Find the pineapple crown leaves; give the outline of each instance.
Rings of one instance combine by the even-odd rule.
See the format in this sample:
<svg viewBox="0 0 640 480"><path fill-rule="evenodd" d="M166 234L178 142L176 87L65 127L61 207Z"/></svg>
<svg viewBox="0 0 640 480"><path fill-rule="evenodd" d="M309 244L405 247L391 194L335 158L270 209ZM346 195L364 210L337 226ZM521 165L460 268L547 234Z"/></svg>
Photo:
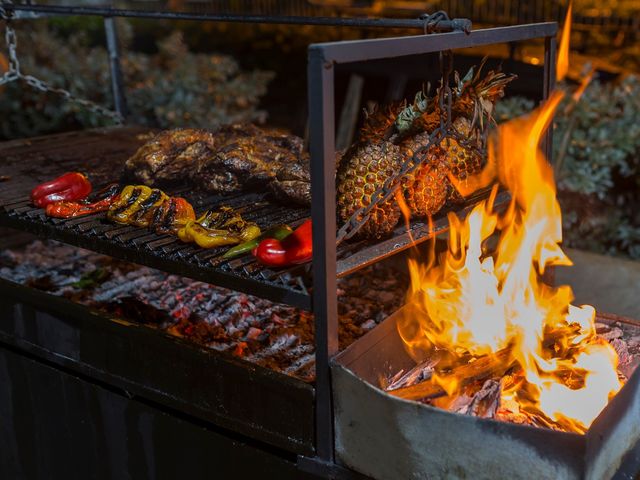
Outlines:
<svg viewBox="0 0 640 480"><path fill-rule="evenodd" d="M506 85L518 77L514 74L508 75L501 71L501 67L495 70L490 70L482 79L480 76L488 57L484 57L477 71L472 66L463 79L459 81L459 76L456 71L457 84L455 90L456 96L461 97L468 96L473 99L477 99L494 102L503 96Z"/></svg>
<svg viewBox="0 0 640 480"><path fill-rule="evenodd" d="M396 119L395 124L396 129L400 135L407 133L411 128L414 121L422 116L428 109L430 104L428 98L423 91L419 91L415 96L412 104L404 108L399 114Z"/></svg>
<svg viewBox="0 0 640 480"><path fill-rule="evenodd" d="M478 124L480 130L484 130L484 120L486 116L491 121L494 104L497 100L503 96L506 85L518 77L512 74L508 75L502 72L499 68L495 70L491 70L481 79L481 74L488 57L485 56L476 71L475 67L471 67L463 79L461 81L457 72L455 74L455 84L454 94L456 98L455 101L454 110L461 114L469 115L469 110L473 110L471 118L473 128Z"/></svg>

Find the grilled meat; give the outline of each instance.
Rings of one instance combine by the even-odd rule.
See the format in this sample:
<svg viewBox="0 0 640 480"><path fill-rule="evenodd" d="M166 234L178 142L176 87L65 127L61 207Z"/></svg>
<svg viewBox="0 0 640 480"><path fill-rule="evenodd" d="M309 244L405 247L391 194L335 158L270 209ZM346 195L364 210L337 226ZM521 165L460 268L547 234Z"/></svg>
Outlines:
<svg viewBox="0 0 640 480"><path fill-rule="evenodd" d="M230 138L230 139L219 147L212 158L203 158L197 165L195 179L204 190L216 193L230 193L245 190L258 185L263 186L271 182L275 177L277 168L296 163L297 158L294 153L271 142L262 137L242 137Z"/></svg>
<svg viewBox="0 0 640 480"><path fill-rule="evenodd" d="M311 189L309 165L309 155L303 154L296 163L280 167L276 172L275 177L269 185L271 192L275 198L283 202L291 202L308 207L311 203Z"/></svg>
<svg viewBox="0 0 640 480"><path fill-rule="evenodd" d="M261 128L251 124L224 125L214 132L191 129L181 129L162 132L140 148L126 163L125 172L126 176L149 186L162 186L187 180L210 193L231 193L267 187L280 201L310 205L310 187L308 154L304 153L302 139L277 129Z"/></svg>
<svg viewBox="0 0 640 480"><path fill-rule="evenodd" d="M175 129L161 132L148 142L138 149L134 155L128 159L125 165L125 176L129 179L151 186L161 186L186 180L188 173L193 171L198 160L213 157L220 140L210 132L196 129Z"/></svg>

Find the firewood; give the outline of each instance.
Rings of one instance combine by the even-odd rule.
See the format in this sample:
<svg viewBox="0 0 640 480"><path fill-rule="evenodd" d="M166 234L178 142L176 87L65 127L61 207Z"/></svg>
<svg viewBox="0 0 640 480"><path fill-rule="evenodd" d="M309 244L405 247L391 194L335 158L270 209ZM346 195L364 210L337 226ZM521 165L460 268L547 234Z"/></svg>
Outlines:
<svg viewBox="0 0 640 480"><path fill-rule="evenodd" d="M494 354L481 357L475 361L455 368L447 375L441 375L441 378L455 379L460 386L464 386L472 382L486 379L490 377L500 377L514 364L515 360L511 358L511 348L507 347ZM387 391L390 394L408 400L419 400L427 398L432 398L446 394L445 390L430 378L424 382L409 386Z"/></svg>

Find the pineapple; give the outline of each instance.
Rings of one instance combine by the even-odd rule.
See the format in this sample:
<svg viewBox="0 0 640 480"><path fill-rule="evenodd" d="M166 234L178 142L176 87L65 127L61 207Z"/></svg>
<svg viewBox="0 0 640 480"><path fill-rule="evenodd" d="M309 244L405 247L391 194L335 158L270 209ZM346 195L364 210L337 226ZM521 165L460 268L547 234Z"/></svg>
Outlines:
<svg viewBox="0 0 640 480"><path fill-rule="evenodd" d="M347 222L350 218L359 208L368 206L371 202L371 195L382 186L386 178L397 173L401 165L401 155L399 147L387 141L367 142L355 145L346 152L337 171L338 215L343 222ZM357 233L360 238L380 238L390 233L398 222L401 215L400 209L393 197L385 202L374 207L368 220Z"/></svg>
<svg viewBox="0 0 640 480"><path fill-rule="evenodd" d="M348 149L341 157L337 172L338 215L346 223L357 210L370 204L373 192L380 188L388 177L397 174L405 160L428 142L428 136L440 125L443 113L438 105L439 91L434 96L429 98L419 91L411 105L396 103L367 112L357 143ZM430 148L421 166L412 174L402 179L402 190L412 215L423 217L438 213L448 198L459 202L463 198L452 186L448 176L450 174L462 181L482 168L483 159L476 151L460 144L454 135L448 135L439 145ZM491 117L494 102L503 95L504 87L515 77L492 71L480 79L482 64L475 73L473 67L462 80L455 76L455 85L452 89L452 127L460 137L482 146L486 123ZM391 232L402 215L400 209L393 198L373 208L369 219L359 231L359 236L366 238L374 237L379 238Z"/></svg>
<svg viewBox="0 0 640 480"><path fill-rule="evenodd" d="M421 166L414 173L403 178L403 193L408 207L414 216L423 217L434 215L443 207L448 197L450 185L447 176L447 166L443 160L444 156L443 150L437 146L433 146L426 153L426 158ZM429 135L425 132L407 140L400 145L405 159L414 155L420 147L427 144Z"/></svg>
<svg viewBox="0 0 640 480"><path fill-rule="evenodd" d="M456 138L449 136L442 141L441 146L445 156L444 160L453 176L460 181L464 181L469 177L481 171L484 165L484 160L477 151L466 147L460 144ZM477 136L479 132L473 128L470 121L465 117L457 117L452 126L460 136L474 143L474 135L477 143ZM449 199L455 203L461 203L465 200L456 189L451 184Z"/></svg>
<svg viewBox="0 0 640 480"><path fill-rule="evenodd" d="M488 122L491 118L495 102L504 95L504 89L508 83L515 79L515 75L507 75L499 71L490 71L481 79L480 75L486 58L476 72L471 68L467 74L461 81L455 73L456 86L452 89L453 96L452 113L453 120L452 127L456 133L478 147L483 146L484 136ZM440 143L445 155L445 161L452 175L460 181L464 181L469 177L477 173L483 168L485 159L475 150L462 145L452 134L446 138ZM465 200L451 184L449 199L455 203L461 203Z"/></svg>

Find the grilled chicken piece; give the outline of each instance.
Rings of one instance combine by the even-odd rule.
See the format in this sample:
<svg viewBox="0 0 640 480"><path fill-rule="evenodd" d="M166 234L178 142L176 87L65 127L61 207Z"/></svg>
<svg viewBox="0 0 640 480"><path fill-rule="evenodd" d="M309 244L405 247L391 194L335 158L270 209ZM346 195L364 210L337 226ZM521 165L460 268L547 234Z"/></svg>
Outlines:
<svg viewBox="0 0 640 480"><path fill-rule="evenodd" d="M208 131L195 129L176 129L162 132L138 149L134 155L128 159L125 165L125 177L150 186L160 186L187 180L189 173L193 171L198 160L213 157L219 144L219 139Z"/></svg>

